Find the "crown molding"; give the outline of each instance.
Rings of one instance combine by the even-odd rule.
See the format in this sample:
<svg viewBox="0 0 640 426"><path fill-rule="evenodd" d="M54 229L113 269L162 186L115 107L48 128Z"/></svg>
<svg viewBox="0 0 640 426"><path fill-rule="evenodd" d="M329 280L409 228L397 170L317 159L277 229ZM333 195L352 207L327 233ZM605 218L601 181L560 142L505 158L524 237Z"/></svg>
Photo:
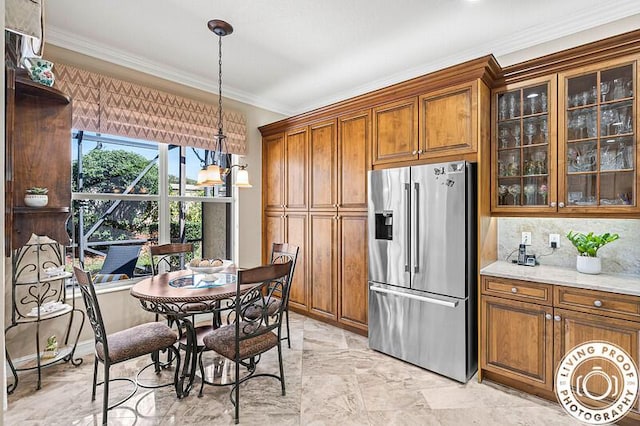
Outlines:
<svg viewBox="0 0 640 426"><path fill-rule="evenodd" d="M293 108L298 114L392 85L474 59L484 55L492 54L497 57L506 55L544 43L555 40L598 26L608 24L635 14L640 14L640 3L636 0L625 0L613 8L610 3L603 2L602 6L596 9L577 11L565 20L562 25L552 23L524 28L518 33L476 45L461 52L405 70L387 77L370 82L352 89L346 90L304 105L300 105Z"/></svg>
<svg viewBox="0 0 640 426"><path fill-rule="evenodd" d="M47 43L131 69L183 85L211 93L217 96L218 89L217 82L211 82L193 74L128 53L89 39L80 37L62 29L48 26L47 31ZM281 114L290 115L294 112L285 105L252 95L236 88L225 86L223 97Z"/></svg>

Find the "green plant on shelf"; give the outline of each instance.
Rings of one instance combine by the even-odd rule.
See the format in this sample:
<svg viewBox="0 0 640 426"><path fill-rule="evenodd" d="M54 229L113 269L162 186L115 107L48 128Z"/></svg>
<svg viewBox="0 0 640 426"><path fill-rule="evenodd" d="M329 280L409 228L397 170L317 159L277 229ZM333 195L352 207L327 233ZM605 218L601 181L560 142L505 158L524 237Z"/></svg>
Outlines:
<svg viewBox="0 0 640 426"><path fill-rule="evenodd" d="M566 236L569 240L576 248L580 256L597 257L597 251L603 246L620 238L618 234L605 233L600 235L596 235L592 232L587 234L579 233L575 233L571 230Z"/></svg>
<svg viewBox="0 0 640 426"><path fill-rule="evenodd" d="M26 190L26 193L32 195L46 195L48 192L48 188L44 187L31 187Z"/></svg>

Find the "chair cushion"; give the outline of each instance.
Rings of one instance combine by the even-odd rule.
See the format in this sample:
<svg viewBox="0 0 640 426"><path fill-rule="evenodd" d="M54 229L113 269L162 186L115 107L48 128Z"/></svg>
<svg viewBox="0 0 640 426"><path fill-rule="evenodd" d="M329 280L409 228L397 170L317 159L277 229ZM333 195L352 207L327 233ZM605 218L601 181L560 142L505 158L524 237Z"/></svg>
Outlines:
<svg viewBox="0 0 640 426"><path fill-rule="evenodd" d="M204 345L208 348L229 359L236 360L235 351L235 345L236 335L235 324L229 324L213 331L203 338ZM247 339L240 342L240 354L239 359L246 359L264 352L278 345L278 337L272 332L265 332L265 333ZM243 334L243 328L251 325L245 321L240 324L240 333ZM264 330L265 326L260 326L255 331Z"/></svg>
<svg viewBox="0 0 640 426"><path fill-rule="evenodd" d="M262 307L254 306L250 306L245 310L244 315L245 317L252 320L259 318L262 314ZM280 306L281 302L279 299L272 299L268 302L267 311L268 315L271 316L275 315Z"/></svg>
<svg viewBox="0 0 640 426"><path fill-rule="evenodd" d="M105 283L115 281L124 280L128 280L129 276L126 274L101 274L99 273L94 276L92 280L94 284L99 283Z"/></svg>
<svg viewBox="0 0 640 426"><path fill-rule="evenodd" d="M175 332L169 328L166 324L158 322L153 322L140 325L108 335L107 339L109 351L109 356L112 363L117 363L169 347L177 341L177 336ZM104 348L102 343L96 343L96 354L101 361L104 361Z"/></svg>

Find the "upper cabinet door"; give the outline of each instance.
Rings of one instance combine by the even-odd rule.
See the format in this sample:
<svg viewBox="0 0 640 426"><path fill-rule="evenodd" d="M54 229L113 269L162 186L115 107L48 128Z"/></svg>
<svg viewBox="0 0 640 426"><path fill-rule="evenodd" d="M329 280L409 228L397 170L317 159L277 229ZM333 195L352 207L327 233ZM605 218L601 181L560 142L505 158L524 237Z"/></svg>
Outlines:
<svg viewBox="0 0 640 426"><path fill-rule="evenodd" d="M637 119L638 109L637 89L638 85L637 62L634 57L598 64L559 74L559 156L558 160L559 178L559 211L570 213L634 213L640 211L637 195L640 182L637 165L639 160L638 153Z"/></svg>
<svg viewBox="0 0 640 426"><path fill-rule="evenodd" d="M373 108L373 165L418 159L418 99L413 97L378 106Z"/></svg>
<svg viewBox="0 0 640 426"><path fill-rule="evenodd" d="M352 210L367 211L367 172L370 168L371 126L371 115L369 110L344 116L338 118L338 208L342 210Z"/></svg>
<svg viewBox="0 0 640 426"><path fill-rule="evenodd" d="M289 131L286 136L286 152L285 156L286 166L286 182L285 191L286 195L285 208L290 209L307 209L307 203L308 139L308 128L305 127L300 129Z"/></svg>
<svg viewBox="0 0 640 426"><path fill-rule="evenodd" d="M477 152L477 138L478 120L477 116L478 100L478 83L475 81L470 83L448 88L420 96L419 100L420 110L420 148L418 152L422 158L431 158L459 154L473 153Z"/></svg>
<svg viewBox="0 0 640 426"><path fill-rule="evenodd" d="M310 170L310 209L335 209L337 206L337 175L336 168L337 160L336 137L336 120L331 120L310 126Z"/></svg>
<svg viewBox="0 0 640 426"><path fill-rule="evenodd" d="M557 204L556 187L556 148L557 144L556 125L556 77L553 75L523 82L496 89L493 93L491 153L491 174L492 178L491 193L491 211L496 212L520 212L555 213Z"/></svg>
<svg viewBox="0 0 640 426"><path fill-rule="evenodd" d="M285 152L284 139L284 135L281 133L263 138L263 189L264 209L284 209L284 156Z"/></svg>

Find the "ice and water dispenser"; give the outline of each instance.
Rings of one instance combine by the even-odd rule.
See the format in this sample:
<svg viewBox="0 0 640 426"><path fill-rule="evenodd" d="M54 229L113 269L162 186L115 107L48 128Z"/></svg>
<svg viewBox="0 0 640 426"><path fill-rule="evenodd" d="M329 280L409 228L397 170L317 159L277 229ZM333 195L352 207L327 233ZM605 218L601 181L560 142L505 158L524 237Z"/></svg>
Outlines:
<svg viewBox="0 0 640 426"><path fill-rule="evenodd" d="M378 240L392 240L393 231L393 211L389 210L384 211L375 213L375 238Z"/></svg>

